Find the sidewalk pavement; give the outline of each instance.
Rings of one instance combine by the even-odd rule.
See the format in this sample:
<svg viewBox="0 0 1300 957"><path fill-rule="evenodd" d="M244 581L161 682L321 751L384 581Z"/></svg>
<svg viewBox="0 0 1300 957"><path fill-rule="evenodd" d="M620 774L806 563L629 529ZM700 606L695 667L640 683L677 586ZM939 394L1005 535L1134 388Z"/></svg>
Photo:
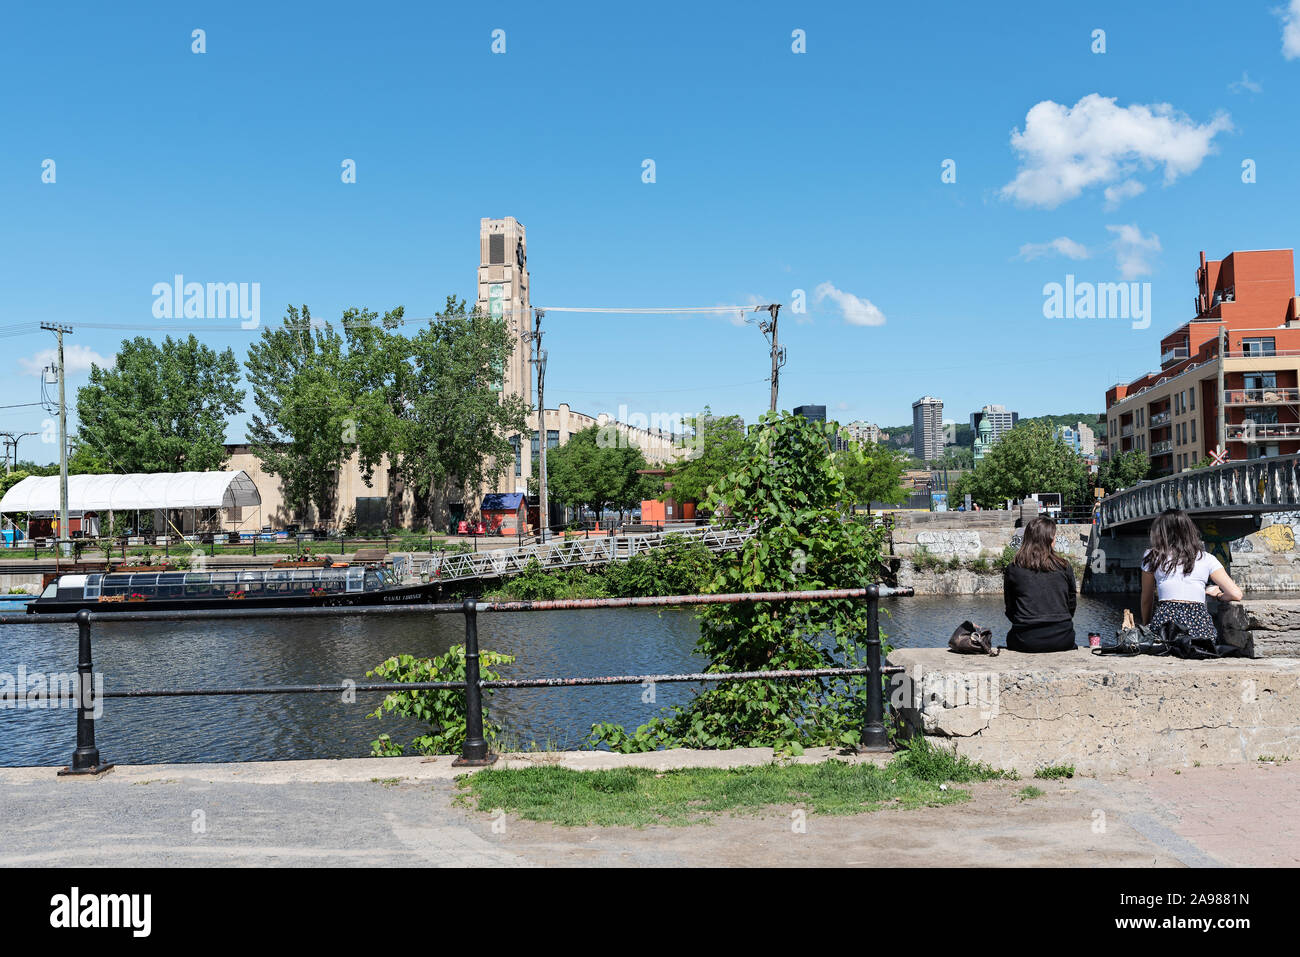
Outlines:
<svg viewBox="0 0 1300 957"><path fill-rule="evenodd" d="M119 767L97 778L59 778L48 768L0 769L0 865L9 866L800 866L1294 866L1300 863L1300 762L1220 766L1057 781L1002 781L965 785L973 800L943 807L834 816L808 814L801 827L793 805L738 816L722 815L689 827L563 828L454 804L457 770L449 757ZM670 751L628 756L597 752L557 752L503 756L497 767L555 764L581 769L612 767L732 767L771 761L769 748L722 752ZM798 760L825 760L834 751L817 748ZM1046 793L1029 799L1019 793L1030 783Z"/></svg>

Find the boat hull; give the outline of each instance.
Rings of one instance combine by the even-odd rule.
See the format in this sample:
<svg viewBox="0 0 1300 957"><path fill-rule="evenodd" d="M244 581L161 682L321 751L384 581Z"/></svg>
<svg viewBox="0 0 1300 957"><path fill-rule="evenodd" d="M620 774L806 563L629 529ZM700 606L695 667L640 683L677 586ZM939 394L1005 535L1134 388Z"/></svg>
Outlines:
<svg viewBox="0 0 1300 957"><path fill-rule="evenodd" d="M413 586L349 593L333 593L321 595L277 595L239 599L219 597L215 598L153 598L143 601L106 602L90 599L35 599L27 605L28 614L72 614L84 609L97 613L156 611L193 611L270 608L301 608L426 603L436 601L437 584L423 584Z"/></svg>

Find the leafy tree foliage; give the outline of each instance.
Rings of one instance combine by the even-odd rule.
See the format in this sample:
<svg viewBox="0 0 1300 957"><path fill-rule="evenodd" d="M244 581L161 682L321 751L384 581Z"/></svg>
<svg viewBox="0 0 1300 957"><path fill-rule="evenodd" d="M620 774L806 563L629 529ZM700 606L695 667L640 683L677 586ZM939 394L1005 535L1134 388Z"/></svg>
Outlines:
<svg viewBox="0 0 1300 957"><path fill-rule="evenodd" d="M755 534L738 554L719 564L717 573L701 590L708 593L860 587L877 579L881 571L881 529L847 517L842 505L849 497L844 475L832 450L836 425L808 422L800 415L768 413L747 440L708 502L716 514L729 514L734 523L754 527ZM697 695L688 706L669 709L634 732L609 724L593 726L592 740L626 752L678 746L720 748L769 745L796 754L808 746L858 741L866 679L828 680L753 682L723 682ZM866 635L866 602L847 600L792 604L754 603L707 607L701 614L701 632L697 648L716 672L862 665L865 651L858 644Z"/></svg>
<svg viewBox="0 0 1300 957"><path fill-rule="evenodd" d="M333 515L337 471L354 448L355 438L349 443L353 401L347 373L343 338L328 324L314 324L306 305L300 310L290 306L280 328L264 327L260 341L250 346L245 364L256 405L248 431L251 447L266 473L279 477L285 499L305 513L312 504L327 522Z"/></svg>
<svg viewBox="0 0 1300 957"><path fill-rule="evenodd" d="M1062 494L1064 505L1085 504L1088 500L1088 471L1085 461L1044 423L1019 424L1000 438L973 472L966 473L953 484L951 500L959 499L967 493L983 508L996 508L1009 499L1020 499L1037 492L1054 492Z"/></svg>
<svg viewBox="0 0 1300 957"><path fill-rule="evenodd" d="M693 447L687 456L669 468L667 480L671 487L671 494L677 501L693 501L704 503L708 498L712 487L731 472L746 445L745 435L741 419L736 415L714 416L707 406L699 415L687 418L685 425L693 434Z"/></svg>
<svg viewBox="0 0 1300 957"><path fill-rule="evenodd" d="M1127 488L1147 477L1150 471L1150 461L1145 451L1134 450L1119 453L1111 459L1101 462L1098 469L1096 484L1109 493Z"/></svg>
<svg viewBox="0 0 1300 957"><path fill-rule="evenodd" d="M410 745L416 753L427 755L458 753L462 750L467 733L466 695L461 689L433 689L388 693L375 711L366 716L380 720L387 714L395 714L426 725L428 730L414 738ZM391 657L367 673L367 677L395 683L462 682L466 681L466 650L464 644L456 644L440 657L423 658L402 654ZM514 656L488 651L480 651L480 674L483 680L498 680L500 676L496 668L514 662ZM385 732L372 742L372 756L401 756L406 748ZM486 706L493 690L483 689L483 735L490 744L502 731L500 725L491 719Z"/></svg>
<svg viewBox="0 0 1300 957"><path fill-rule="evenodd" d="M548 494L556 502L571 506L585 506L597 513L607 507L622 511L638 504L649 485L638 471L648 467L641 449L621 440L611 427L594 425L572 435L566 444L547 453Z"/></svg>
<svg viewBox="0 0 1300 957"><path fill-rule="evenodd" d="M850 443L849 448L836 453L836 463L843 473L850 504L869 504L873 502L888 504L899 504L907 499L909 493L902 485L902 476L908 465L907 457L888 446L875 443Z"/></svg>
<svg viewBox="0 0 1300 957"><path fill-rule="evenodd" d="M448 521L450 496L498 482L515 460L509 436L526 430L528 407L519 397L505 397L501 391L501 371L516 345L504 320L466 311L466 302L449 295L442 315L406 337L391 329L402 313L397 309L376 326L373 313L350 314L350 355L358 408L358 439L363 467L373 469L387 451L396 475L422 493L431 524L439 527Z"/></svg>
<svg viewBox="0 0 1300 957"><path fill-rule="evenodd" d="M311 502L330 516L336 469L356 451L367 483L382 464L398 479L414 486L433 525L446 524L449 496L495 483L514 462L508 435L525 429L527 408L518 397L504 398L500 391L500 371L514 346L504 321L468 312L463 301L449 296L443 316L406 335L400 329L404 311L399 307L384 314L355 308L343 313L343 336L327 323L313 322L306 307L289 309L283 328L264 330L261 342L251 349L247 366L257 405L250 434L265 469L283 479L287 497L302 507Z"/></svg>
<svg viewBox="0 0 1300 957"><path fill-rule="evenodd" d="M228 459L224 444L228 416L240 411L245 392L237 388L240 370L232 349L218 353L192 335L180 341L167 336L160 344L142 336L123 341L111 368L91 367L89 383L78 390L75 404L80 425L75 438L83 465L91 464L122 472L206 471L220 469Z"/></svg>

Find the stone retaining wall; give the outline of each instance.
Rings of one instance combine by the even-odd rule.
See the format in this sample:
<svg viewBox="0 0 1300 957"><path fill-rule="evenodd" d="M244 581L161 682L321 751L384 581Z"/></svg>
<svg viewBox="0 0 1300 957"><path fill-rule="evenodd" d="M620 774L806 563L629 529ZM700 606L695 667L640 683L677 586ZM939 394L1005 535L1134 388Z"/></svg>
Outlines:
<svg viewBox="0 0 1300 957"><path fill-rule="evenodd" d="M940 559L960 561L965 567L981 558L990 563L1001 557L1006 546L1020 543L1020 529L1013 525L1017 514L1000 510L971 513L904 513L897 516L892 532L892 552L895 557L897 585L914 587L917 594L1000 594L1002 590L1002 572L995 570L978 572L970 568L916 568L913 558L922 550ZM1056 550L1079 564L1086 560L1093 525L1058 525Z"/></svg>
<svg viewBox="0 0 1300 957"><path fill-rule="evenodd" d="M1193 661L1145 656L1126 658L1094 656L1085 651L1030 655L1003 650L997 657L955 655L944 649L900 649L889 654L889 663L907 668L907 674L892 676L890 702L905 735L919 735L969 758L1028 775L1039 767L1069 765L1084 773L1113 773L1149 768L1254 762L1262 758L1300 758L1300 659L1286 658Z"/></svg>

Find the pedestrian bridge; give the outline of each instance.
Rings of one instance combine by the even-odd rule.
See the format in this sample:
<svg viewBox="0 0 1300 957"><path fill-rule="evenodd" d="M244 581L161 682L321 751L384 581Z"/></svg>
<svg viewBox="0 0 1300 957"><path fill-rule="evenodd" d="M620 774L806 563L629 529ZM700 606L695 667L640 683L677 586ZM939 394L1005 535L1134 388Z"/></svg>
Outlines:
<svg viewBox="0 0 1300 957"><path fill-rule="evenodd" d="M1167 508L1178 508L1194 515L1241 515L1274 511L1300 510L1300 454L1233 462L1185 472L1157 480L1142 482L1131 488L1103 498L1100 503L1100 525L1104 530L1150 522Z"/></svg>
<svg viewBox="0 0 1300 957"><path fill-rule="evenodd" d="M519 573L533 560L546 569L587 568L627 559L662 548L672 539L697 542L715 553L738 550L752 534L750 529L700 526L666 531L551 541L489 551L438 556L416 563L418 571L431 582L497 578Z"/></svg>

